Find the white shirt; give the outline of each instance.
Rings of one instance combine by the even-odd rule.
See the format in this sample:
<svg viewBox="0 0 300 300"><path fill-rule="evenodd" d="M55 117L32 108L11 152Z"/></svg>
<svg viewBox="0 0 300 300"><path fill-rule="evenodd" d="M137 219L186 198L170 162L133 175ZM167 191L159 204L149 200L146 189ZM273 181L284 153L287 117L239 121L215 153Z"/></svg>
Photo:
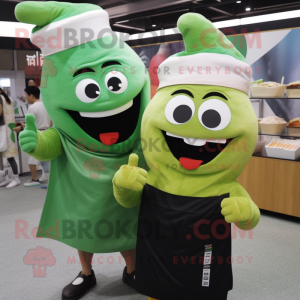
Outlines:
<svg viewBox="0 0 300 300"><path fill-rule="evenodd" d="M42 101L38 101L28 107L28 113L33 114L35 117L35 119L38 130L45 130L49 128L51 124L50 125L51 121L50 118L47 113L45 109L44 105Z"/></svg>

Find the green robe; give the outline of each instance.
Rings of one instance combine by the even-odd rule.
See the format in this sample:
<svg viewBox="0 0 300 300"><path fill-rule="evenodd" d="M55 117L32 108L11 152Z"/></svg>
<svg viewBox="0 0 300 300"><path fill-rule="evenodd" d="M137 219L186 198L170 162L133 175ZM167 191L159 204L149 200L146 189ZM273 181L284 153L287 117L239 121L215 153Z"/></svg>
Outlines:
<svg viewBox="0 0 300 300"><path fill-rule="evenodd" d="M127 164L130 153L135 152L142 158L142 153L136 149L125 154L100 153L78 148L76 142L56 127L56 131L48 130L54 137L58 131L63 150L59 156L52 160L51 164L49 184L46 200L40 222L37 236L55 239L77 249L93 253L107 253L128 250L136 247L136 235L139 206L129 209L122 207L115 199L113 193L112 178L121 165ZM50 146L57 147L54 141L48 138L47 144L43 144L30 155L41 158L43 150L48 151Z"/></svg>

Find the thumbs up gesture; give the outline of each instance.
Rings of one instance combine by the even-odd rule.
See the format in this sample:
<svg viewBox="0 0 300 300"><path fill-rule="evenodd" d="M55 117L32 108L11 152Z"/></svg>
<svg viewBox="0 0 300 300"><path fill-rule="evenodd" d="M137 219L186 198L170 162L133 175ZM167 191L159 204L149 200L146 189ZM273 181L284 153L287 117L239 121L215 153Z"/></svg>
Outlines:
<svg viewBox="0 0 300 300"><path fill-rule="evenodd" d="M115 175L113 179L113 182L116 187L135 191L142 191L146 182L147 175L147 171L143 169L138 167L138 162L139 158L136 154L132 154L129 156L129 160L128 165L123 165Z"/></svg>
<svg viewBox="0 0 300 300"><path fill-rule="evenodd" d="M25 129L19 135L19 143L22 150L22 151L27 153L32 151L36 149L38 144L37 135L37 128L34 115L30 114L27 114L25 119L26 125Z"/></svg>

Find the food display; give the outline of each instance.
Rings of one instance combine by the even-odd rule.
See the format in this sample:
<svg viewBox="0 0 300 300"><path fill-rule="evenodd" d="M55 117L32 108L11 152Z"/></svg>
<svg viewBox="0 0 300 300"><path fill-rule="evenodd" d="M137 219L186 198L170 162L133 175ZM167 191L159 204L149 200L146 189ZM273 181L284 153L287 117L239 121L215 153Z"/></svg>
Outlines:
<svg viewBox="0 0 300 300"><path fill-rule="evenodd" d="M296 160L300 158L300 140L296 140L278 139L274 139L265 147L266 149L267 155L270 157L280 158L285 159Z"/></svg>
<svg viewBox="0 0 300 300"><path fill-rule="evenodd" d="M270 81L266 82L262 82L262 80L259 80L252 83L250 90L251 90L252 98L283 98L286 89L286 85L279 83Z"/></svg>
<svg viewBox="0 0 300 300"><path fill-rule="evenodd" d="M290 98L300 98L300 81L296 81L294 82L293 82L287 85L287 97Z"/></svg>
<svg viewBox="0 0 300 300"><path fill-rule="evenodd" d="M296 128L294 127L299 128L300 128L300 117L299 117L297 118L296 118L292 120L290 120L287 127L290 128Z"/></svg>
<svg viewBox="0 0 300 300"><path fill-rule="evenodd" d="M287 128L288 132L286 132L290 135L295 136L299 136L300 138L300 117L294 119L289 121Z"/></svg>
<svg viewBox="0 0 300 300"><path fill-rule="evenodd" d="M266 142L267 142L265 138L263 136L259 136L257 142L256 141L256 146L253 152L254 153L258 153L262 151L265 146Z"/></svg>
<svg viewBox="0 0 300 300"><path fill-rule="evenodd" d="M285 127L286 127L288 123L283 119L276 116L267 116L269 117L262 118L258 124L259 124L259 129L262 134L280 134Z"/></svg>

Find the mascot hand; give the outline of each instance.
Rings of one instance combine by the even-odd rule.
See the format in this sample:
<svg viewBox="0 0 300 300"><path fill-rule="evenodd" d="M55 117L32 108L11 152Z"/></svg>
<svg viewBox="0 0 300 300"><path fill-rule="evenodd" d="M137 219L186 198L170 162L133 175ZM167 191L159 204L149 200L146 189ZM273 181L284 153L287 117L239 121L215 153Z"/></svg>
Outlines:
<svg viewBox="0 0 300 300"><path fill-rule="evenodd" d="M221 203L222 210L221 211L222 215L225 217L225 221L228 223L240 222L250 220L251 218L252 211L252 207L251 200L244 197L233 197L229 198L225 198Z"/></svg>
<svg viewBox="0 0 300 300"><path fill-rule="evenodd" d="M117 187L129 190L140 191L142 191L146 182L147 175L147 171L143 169L138 167L138 162L139 158L136 154L132 154L129 156L129 160L128 165L125 165L121 166L120 170L116 173L114 177L113 182Z"/></svg>
<svg viewBox="0 0 300 300"><path fill-rule="evenodd" d="M37 128L34 115L30 114L27 114L26 117L25 121L26 125L25 129L19 135L19 143L22 151L27 153L32 151L36 149L37 147L38 142L37 137Z"/></svg>

